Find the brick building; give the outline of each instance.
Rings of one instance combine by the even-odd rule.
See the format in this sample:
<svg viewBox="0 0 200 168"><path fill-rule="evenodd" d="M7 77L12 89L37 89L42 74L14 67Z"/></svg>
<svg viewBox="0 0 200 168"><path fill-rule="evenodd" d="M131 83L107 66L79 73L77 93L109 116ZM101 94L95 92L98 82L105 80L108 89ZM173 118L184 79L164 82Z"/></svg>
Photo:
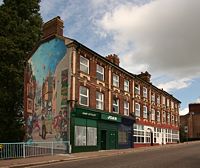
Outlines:
<svg viewBox="0 0 200 168"><path fill-rule="evenodd" d="M70 140L73 152L99 150L104 149L127 148L131 147L148 146L156 144L161 144L174 143L179 141L179 109L180 101L168 93L154 86L150 81L151 75L147 72L136 75L129 72L119 66L120 61L118 56L114 54L104 57L95 52L77 41L63 36L63 21L57 17L44 24L43 29L43 37L30 56L25 73L25 110L26 118L30 120L29 115L36 116L34 120L31 117L32 125L32 130L28 136L34 140L41 140L38 134L41 130L35 130L34 126L36 121L40 124L44 131L47 127L46 123L51 123L51 133L46 132L44 140L54 140L61 141ZM27 85L29 70L33 74L36 81L34 93L35 95L33 108L41 109L36 111L28 109L27 103ZM42 86L47 85L47 79L52 79L48 82L53 84L47 88L51 88L51 92L45 93ZM48 99L44 99L42 95L48 95ZM32 67L31 71L28 67Z"/></svg>
<svg viewBox="0 0 200 168"><path fill-rule="evenodd" d="M193 103L189 104L189 113L183 116L180 116L180 125L182 129L183 130L185 131L187 138L192 138L190 139L196 138L200 138L200 121L199 123L200 119L200 103Z"/></svg>

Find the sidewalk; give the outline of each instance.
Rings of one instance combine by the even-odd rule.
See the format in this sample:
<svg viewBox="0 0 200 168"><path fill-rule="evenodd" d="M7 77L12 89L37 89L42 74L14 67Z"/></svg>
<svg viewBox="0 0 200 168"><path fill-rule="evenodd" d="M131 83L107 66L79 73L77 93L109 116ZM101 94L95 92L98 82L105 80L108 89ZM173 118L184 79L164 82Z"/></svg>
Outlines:
<svg viewBox="0 0 200 168"><path fill-rule="evenodd" d="M59 162L66 161L80 160L85 159L89 159L99 157L106 157L116 155L126 154L132 152L138 152L142 151L155 150L159 148L166 148L184 145L186 145L189 143L181 143L179 144L175 144L159 146L146 147L138 148L119 149L113 150L98 151L92 152L85 152L69 154L61 154L50 156L44 156L25 158L14 159L4 160L0 160L0 168L13 168L30 166L34 166L46 164ZM191 143L200 143L200 141L195 141L197 142L188 142Z"/></svg>

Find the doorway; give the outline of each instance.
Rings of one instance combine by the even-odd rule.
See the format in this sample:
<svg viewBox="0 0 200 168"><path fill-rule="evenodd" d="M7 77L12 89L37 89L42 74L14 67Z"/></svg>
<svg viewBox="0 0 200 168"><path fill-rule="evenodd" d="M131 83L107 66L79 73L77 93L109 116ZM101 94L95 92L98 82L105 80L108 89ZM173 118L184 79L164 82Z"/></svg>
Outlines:
<svg viewBox="0 0 200 168"><path fill-rule="evenodd" d="M150 141L152 147L153 145L153 132L151 132L150 135Z"/></svg>
<svg viewBox="0 0 200 168"><path fill-rule="evenodd" d="M106 150L106 141L107 131L105 130L101 130L101 142L100 146L101 144L100 149L102 150Z"/></svg>
<svg viewBox="0 0 200 168"><path fill-rule="evenodd" d="M116 138L117 134L116 136L116 131L110 131L109 136L109 149L116 149Z"/></svg>

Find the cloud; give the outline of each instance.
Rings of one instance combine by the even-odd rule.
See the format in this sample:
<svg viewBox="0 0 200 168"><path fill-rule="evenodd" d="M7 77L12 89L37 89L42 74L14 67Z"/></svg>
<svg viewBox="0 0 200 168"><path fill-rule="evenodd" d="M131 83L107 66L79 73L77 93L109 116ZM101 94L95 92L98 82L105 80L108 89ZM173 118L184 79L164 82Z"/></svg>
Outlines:
<svg viewBox="0 0 200 168"><path fill-rule="evenodd" d="M184 115L188 113L189 112L189 108L185 108L182 110L180 110L179 114L182 115Z"/></svg>
<svg viewBox="0 0 200 168"><path fill-rule="evenodd" d="M166 83L162 83L157 86L158 88L162 88L166 91L168 92L174 89L175 87L177 90L185 88L191 85L191 79L179 79L181 80L176 80L170 81Z"/></svg>
<svg viewBox="0 0 200 168"><path fill-rule="evenodd" d="M177 79L181 82L182 88L190 85L189 80L184 82L183 78L188 78L195 77L200 75L200 68L199 64L200 60L199 53L200 55L200 23L197 18L200 14L200 0L190 0L192 1L184 0L158 0L140 5L134 5L129 3L121 4L116 7L112 10L105 13L97 23L100 28L102 33L112 36L112 50L120 54L122 62L122 66L134 72L141 69L135 69L135 67L146 67L143 71L147 70L156 75L165 75L172 78ZM177 86L178 82L169 82L169 86L172 85Z"/></svg>

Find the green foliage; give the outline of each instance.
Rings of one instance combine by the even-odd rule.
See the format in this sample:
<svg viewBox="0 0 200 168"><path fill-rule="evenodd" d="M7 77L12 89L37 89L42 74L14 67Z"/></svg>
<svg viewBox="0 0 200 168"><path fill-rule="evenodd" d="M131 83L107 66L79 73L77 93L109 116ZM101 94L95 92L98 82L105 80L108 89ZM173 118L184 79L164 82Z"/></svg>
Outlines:
<svg viewBox="0 0 200 168"><path fill-rule="evenodd" d="M22 141L24 133L23 122L23 94L24 66L27 59L28 55L33 48L39 40L41 35L41 29L42 21L41 17L39 13L40 8L39 4L40 0L4 0L4 4L0 5L0 16L1 20L0 25L0 86L0 142L5 142Z"/></svg>

